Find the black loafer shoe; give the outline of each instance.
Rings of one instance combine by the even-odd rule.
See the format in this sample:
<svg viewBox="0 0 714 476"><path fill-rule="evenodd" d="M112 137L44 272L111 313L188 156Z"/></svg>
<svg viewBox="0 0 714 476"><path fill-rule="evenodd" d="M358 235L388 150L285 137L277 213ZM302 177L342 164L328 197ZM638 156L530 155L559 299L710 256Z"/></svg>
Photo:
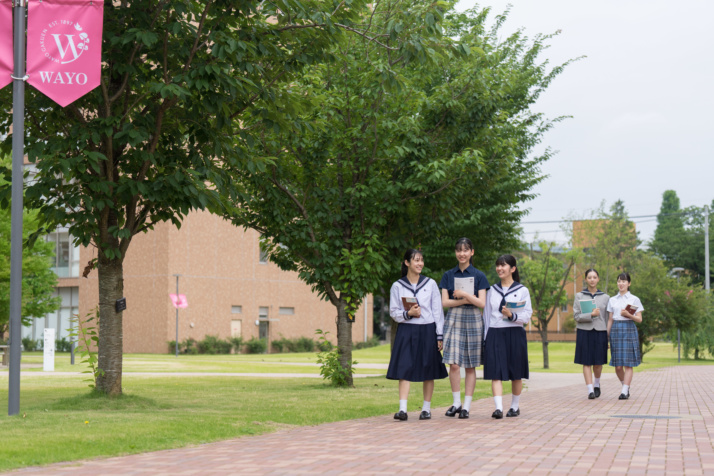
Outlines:
<svg viewBox="0 0 714 476"><path fill-rule="evenodd" d="M497 419L501 419L503 418L503 414L502 411L497 409L492 414L492 418Z"/></svg>
<svg viewBox="0 0 714 476"><path fill-rule="evenodd" d="M594 391L595 398L599 398L601 394L601 390L600 387L596 387L595 386Z"/></svg>
<svg viewBox="0 0 714 476"><path fill-rule="evenodd" d="M623 394L619 394L621 395L617 398L620 400L624 400L629 399L630 393L629 395L629 391L627 395Z"/></svg>
<svg viewBox="0 0 714 476"><path fill-rule="evenodd" d="M449 417L453 417L461 412L462 407L460 406L457 408L453 406L452 406L446 411L445 415Z"/></svg>
<svg viewBox="0 0 714 476"><path fill-rule="evenodd" d="M419 417L419 420L427 420L431 419L431 413L427 411L422 411Z"/></svg>
<svg viewBox="0 0 714 476"><path fill-rule="evenodd" d="M398 413L395 413L394 418L396 420L405 421L409 418L408 417L407 413L403 411L399 411Z"/></svg>
<svg viewBox="0 0 714 476"><path fill-rule="evenodd" d="M458 418L461 419L468 419L469 417L469 411L465 409L462 409L459 414Z"/></svg>
<svg viewBox="0 0 714 476"><path fill-rule="evenodd" d="M510 408L506 415L506 417L516 417L520 415L520 409L515 410L511 408Z"/></svg>
<svg viewBox="0 0 714 476"><path fill-rule="evenodd" d="M595 393L594 392L591 392L590 394L589 392L588 399L595 399L596 397Z"/></svg>

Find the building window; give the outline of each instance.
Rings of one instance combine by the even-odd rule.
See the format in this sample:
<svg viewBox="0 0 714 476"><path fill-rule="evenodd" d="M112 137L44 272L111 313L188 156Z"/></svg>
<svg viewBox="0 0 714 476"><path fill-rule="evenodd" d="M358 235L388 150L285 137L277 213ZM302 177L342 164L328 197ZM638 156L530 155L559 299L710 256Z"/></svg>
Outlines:
<svg viewBox="0 0 714 476"><path fill-rule="evenodd" d="M280 307L279 310L279 314L282 315L293 315L295 314L295 310L294 307Z"/></svg>
<svg viewBox="0 0 714 476"><path fill-rule="evenodd" d="M263 251L262 245L259 252L259 263L262 264L267 264L268 262L268 254L264 249Z"/></svg>
<svg viewBox="0 0 714 476"><path fill-rule="evenodd" d="M566 303L561 306L561 312L567 312L568 310L568 304Z"/></svg>
<svg viewBox="0 0 714 476"><path fill-rule="evenodd" d="M259 307L259 339L268 339L269 335L269 319L268 321L269 313L269 307Z"/></svg>
<svg viewBox="0 0 714 476"><path fill-rule="evenodd" d="M242 312L242 306L232 306L231 309L231 313L234 314L241 314Z"/></svg>
<svg viewBox="0 0 714 476"><path fill-rule="evenodd" d="M47 235L47 241L55 243L55 256L54 265L52 269L58 277L62 278L69 277L79 277L79 247L73 244L68 231L64 231L58 230Z"/></svg>
<svg viewBox="0 0 714 476"><path fill-rule="evenodd" d="M55 296L61 297L61 307L56 311L48 314L43 317L38 317L34 318L31 325L22 329L22 337L29 337L35 340L43 338L43 332L45 328L53 328L57 339L65 338L69 338L69 330L71 326L70 318L74 315L78 314L78 287L60 287L55 290Z"/></svg>

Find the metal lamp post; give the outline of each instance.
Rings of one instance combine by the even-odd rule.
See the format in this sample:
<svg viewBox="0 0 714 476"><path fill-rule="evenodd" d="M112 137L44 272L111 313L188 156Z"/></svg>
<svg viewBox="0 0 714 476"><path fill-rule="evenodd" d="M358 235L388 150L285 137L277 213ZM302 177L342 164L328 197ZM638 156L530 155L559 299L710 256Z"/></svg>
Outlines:
<svg viewBox="0 0 714 476"><path fill-rule="evenodd" d="M678 283L679 281L681 272L685 271L685 268L679 267L673 267L667 274L671 276L676 274ZM677 330L677 335L678 357L678 363L681 363L681 333L679 327Z"/></svg>
<svg viewBox="0 0 714 476"><path fill-rule="evenodd" d="M179 329L179 307L180 306L176 305L176 327L175 350L175 356L178 357L179 353L179 339L178 335ZM173 274L176 278L176 295L178 300L179 292L179 278L183 275L179 274Z"/></svg>

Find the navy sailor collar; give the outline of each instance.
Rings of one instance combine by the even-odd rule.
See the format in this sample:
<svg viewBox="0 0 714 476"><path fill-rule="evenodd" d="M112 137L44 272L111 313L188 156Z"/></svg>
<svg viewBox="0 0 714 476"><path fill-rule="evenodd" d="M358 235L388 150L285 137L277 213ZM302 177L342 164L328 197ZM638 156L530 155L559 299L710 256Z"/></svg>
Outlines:
<svg viewBox="0 0 714 476"><path fill-rule="evenodd" d="M594 294L589 291L588 288L584 288L582 292L584 294L586 294L593 298L596 296L605 294L604 292L598 289L596 291Z"/></svg>
<svg viewBox="0 0 714 476"><path fill-rule="evenodd" d="M415 289L406 276L400 278L397 282L410 291L415 295L419 290L425 286L428 281L428 279L426 276L420 275L417 283Z"/></svg>
<svg viewBox="0 0 714 476"><path fill-rule="evenodd" d="M523 287L524 287L520 282L514 281L512 285L507 289L509 290L505 292L506 294L510 294L515 291ZM492 285L492 287L496 289L497 292L503 296L504 296L504 290L503 289L500 282Z"/></svg>

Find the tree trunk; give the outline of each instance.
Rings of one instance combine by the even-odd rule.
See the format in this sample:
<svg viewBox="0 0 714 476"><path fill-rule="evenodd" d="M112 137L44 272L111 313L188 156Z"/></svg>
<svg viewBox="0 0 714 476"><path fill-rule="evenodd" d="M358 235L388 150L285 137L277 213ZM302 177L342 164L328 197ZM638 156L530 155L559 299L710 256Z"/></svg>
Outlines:
<svg viewBox="0 0 714 476"><path fill-rule="evenodd" d="M390 349L393 349L397 331L399 324L395 321L392 318L391 322L390 333Z"/></svg>
<svg viewBox="0 0 714 476"><path fill-rule="evenodd" d="M541 337L542 343L543 357L543 361L544 369L549 369L549 368L548 337L547 323L541 322L541 328L539 331Z"/></svg>
<svg viewBox="0 0 714 476"><path fill-rule="evenodd" d="M346 301L342 298L338 301L337 309L338 313L337 320L337 331L338 349L340 353L340 361L342 368L348 371L346 377L347 385L353 387L353 378L351 370L352 364L352 321L349 320L346 309Z"/></svg>
<svg viewBox="0 0 714 476"><path fill-rule="evenodd" d="M104 374L96 377L96 389L101 392L113 396L122 394L122 366L123 344L122 312L115 312L115 302L123 296L123 263L121 259L107 260L101 260L98 266L99 294L99 330L98 353L98 367Z"/></svg>
<svg viewBox="0 0 714 476"><path fill-rule="evenodd" d="M696 348L694 350L694 358L695 360L699 360L699 350L700 349ZM687 354L685 352L685 359Z"/></svg>

